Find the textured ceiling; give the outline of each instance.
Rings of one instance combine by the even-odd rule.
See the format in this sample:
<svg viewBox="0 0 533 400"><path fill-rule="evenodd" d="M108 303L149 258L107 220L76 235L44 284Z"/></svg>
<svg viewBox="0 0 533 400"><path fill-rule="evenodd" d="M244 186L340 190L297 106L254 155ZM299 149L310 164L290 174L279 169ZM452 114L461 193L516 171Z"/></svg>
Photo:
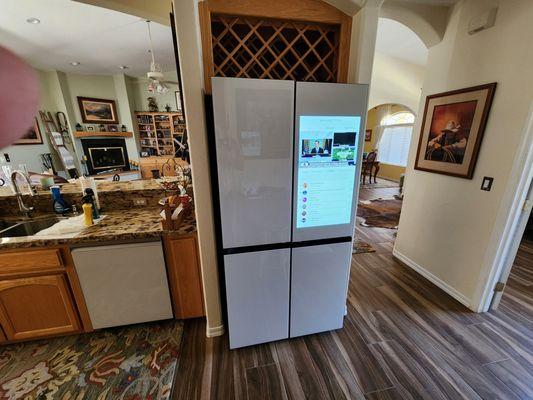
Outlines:
<svg viewBox="0 0 533 400"><path fill-rule="evenodd" d="M146 22L138 17L102 8L67 0L2 0L0 16L0 45L9 48L37 68L52 69L68 72L92 74L109 74L123 72L118 66L125 65L129 67L125 72L133 76L144 76L150 65L149 43ZM171 32L170 27L152 22L152 33L156 57L164 71L175 70L175 66ZM41 20L41 24L29 24L25 20L33 16ZM69 65L73 61L80 61L80 65L76 67Z"/></svg>

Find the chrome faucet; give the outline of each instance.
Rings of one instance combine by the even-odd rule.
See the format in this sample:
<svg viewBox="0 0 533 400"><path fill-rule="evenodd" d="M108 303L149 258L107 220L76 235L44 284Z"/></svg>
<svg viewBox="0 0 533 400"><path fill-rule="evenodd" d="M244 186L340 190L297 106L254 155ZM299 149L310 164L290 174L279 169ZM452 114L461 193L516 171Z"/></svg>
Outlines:
<svg viewBox="0 0 533 400"><path fill-rule="evenodd" d="M24 213L27 218L29 218L32 211L33 211L34 207L30 206L29 207L25 205L22 198L22 194L18 185L17 180L17 175L21 176L25 179L27 183L29 188L29 192L30 196L38 195L36 189L32 185L29 177L23 171L19 170L14 170L11 175L11 179L14 190L16 195L19 208L22 213Z"/></svg>

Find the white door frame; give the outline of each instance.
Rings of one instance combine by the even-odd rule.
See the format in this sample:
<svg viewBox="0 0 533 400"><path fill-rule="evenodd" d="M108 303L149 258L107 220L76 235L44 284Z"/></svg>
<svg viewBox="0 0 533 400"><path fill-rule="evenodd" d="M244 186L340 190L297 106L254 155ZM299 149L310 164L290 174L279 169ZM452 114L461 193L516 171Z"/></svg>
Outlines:
<svg viewBox="0 0 533 400"><path fill-rule="evenodd" d="M476 301L472 304L477 304L476 312L484 312L489 310L495 293L494 288L501 279L507 279L515 257L518 245L523 233L517 231L521 226L522 209L526 200L533 176L533 103L531 103L523 137L519 145L518 149L500 207L503 228L503 232L494 232L489 244L489 249L484 260L491 264L487 274L478 287L476 294Z"/></svg>
<svg viewBox="0 0 533 400"><path fill-rule="evenodd" d="M521 211L516 229L513 236L512 244L510 249L501 274L497 282L505 283L504 289L505 289L509 275L510 275L524 232L531 213L531 207L533 200L533 185L531 181L526 201L519 211ZM490 306L490 310L496 310L502 297L504 290L494 292Z"/></svg>

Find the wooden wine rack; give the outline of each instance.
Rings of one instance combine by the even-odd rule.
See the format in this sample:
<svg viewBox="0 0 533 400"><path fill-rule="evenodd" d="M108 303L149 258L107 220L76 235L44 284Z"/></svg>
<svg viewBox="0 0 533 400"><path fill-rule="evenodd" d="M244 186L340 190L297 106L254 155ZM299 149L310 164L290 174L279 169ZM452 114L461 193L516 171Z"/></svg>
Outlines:
<svg viewBox="0 0 533 400"><path fill-rule="evenodd" d="M285 21L267 20L256 18L220 15L213 15L211 22L214 76L221 76L251 78L325 82L336 82L338 69L339 37L339 26L322 24Z"/></svg>
<svg viewBox="0 0 533 400"><path fill-rule="evenodd" d="M211 76L248 78L273 79L319 82L347 82L351 27L351 17L321 0L270 0L266 2L262 0L204 0L199 2L199 12L202 37L202 51L206 93L211 93Z"/></svg>

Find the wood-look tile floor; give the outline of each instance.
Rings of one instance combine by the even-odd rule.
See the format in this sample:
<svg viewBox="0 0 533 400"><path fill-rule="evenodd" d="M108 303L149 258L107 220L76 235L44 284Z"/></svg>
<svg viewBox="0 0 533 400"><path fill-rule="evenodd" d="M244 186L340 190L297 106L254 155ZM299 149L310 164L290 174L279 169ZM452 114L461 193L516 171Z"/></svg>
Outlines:
<svg viewBox="0 0 533 400"><path fill-rule="evenodd" d="M211 339L205 338L205 323L202 319L186 321L173 395L174 399L447 399L533 399L533 245L525 243L521 248L499 310L484 314L474 314L416 273L395 261L391 254L395 230L368 228L358 225L358 232L362 239L372 244L377 252L353 255L349 289L348 312L343 329L335 331L229 351L227 335ZM397 189L361 189L360 199L389 198L396 193Z"/></svg>

